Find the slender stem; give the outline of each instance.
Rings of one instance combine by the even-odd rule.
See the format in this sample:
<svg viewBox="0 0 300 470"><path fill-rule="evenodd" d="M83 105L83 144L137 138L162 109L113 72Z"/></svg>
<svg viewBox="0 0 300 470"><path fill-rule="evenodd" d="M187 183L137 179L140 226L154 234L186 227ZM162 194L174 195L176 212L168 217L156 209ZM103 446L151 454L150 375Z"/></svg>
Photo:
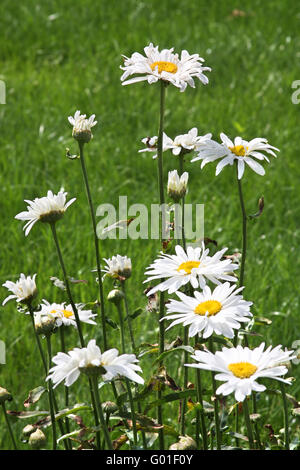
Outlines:
<svg viewBox="0 0 300 470"><path fill-rule="evenodd" d="M246 424L248 437L249 441L249 446L252 451L255 448L254 443L254 441L252 429L250 418L249 408L248 406L247 397L246 397L243 403L243 407L245 420Z"/></svg>
<svg viewBox="0 0 300 470"><path fill-rule="evenodd" d="M256 439L257 445L260 450L263 450L262 444L261 443L259 429L257 421L254 422L254 427ZM256 392L252 392L252 399L253 413L257 414Z"/></svg>
<svg viewBox="0 0 300 470"><path fill-rule="evenodd" d="M284 414L284 418L285 438L285 449L288 450L289 450L289 426L288 409L287 400L286 396L285 387L284 383L280 382L280 388L283 402Z"/></svg>
<svg viewBox="0 0 300 470"><path fill-rule="evenodd" d="M13 444L14 450L18 450L18 448L14 437L10 423L6 410L5 402L3 402L2 405L3 412L5 417L5 419L10 436Z"/></svg>
<svg viewBox="0 0 300 470"><path fill-rule="evenodd" d="M113 447L108 429L108 428L105 421L100 400L98 386L98 382L97 377L93 377L92 381L93 385L94 394L96 407L97 407L97 413L100 419L101 426L103 430L105 438L106 443L109 450L113 450Z"/></svg>
<svg viewBox="0 0 300 470"><path fill-rule="evenodd" d="M124 296L124 300L126 315L128 323L129 330L132 348L133 353L137 352L136 351L136 346L134 338L132 323L129 312L128 302L127 298L125 285L125 281L121 282L121 285Z"/></svg>
<svg viewBox="0 0 300 470"><path fill-rule="evenodd" d="M137 430L135 412L133 400L129 381L126 377L126 385L130 404L131 412L131 417L133 429L134 443L135 447L137 444ZM121 305L120 301L117 305L118 312L119 316L120 328L121 340L122 350L122 354L126 354L125 343L125 330L124 325L123 314L121 306Z"/></svg>
<svg viewBox="0 0 300 470"><path fill-rule="evenodd" d="M242 214L242 233L243 237L242 244L242 256L240 272L239 287L244 286L245 262L246 260L247 244L247 215L246 213L244 201L242 188L242 184L240 179L238 179L238 167L236 162L236 164L237 180L239 193L240 203Z"/></svg>
<svg viewBox="0 0 300 470"><path fill-rule="evenodd" d="M216 395L216 383L215 379L214 372L211 373L213 391L214 409L215 427L217 446L217 450L221 450L221 436L220 429L219 412L218 401ZM214 350L212 338L213 337L210 337L209 341L210 350L213 354Z"/></svg>
<svg viewBox="0 0 300 470"><path fill-rule="evenodd" d="M136 345L135 343L134 336L131 319L129 314L129 310L127 297L125 285L125 281L123 281L122 283L121 281L122 290L124 295L124 299L126 315L128 323L131 341L132 349L133 353L135 353L136 349ZM142 435L143 445L144 449L147 449L147 441L146 436L144 431L142 431ZM137 404L138 412L141 413L142 411L141 404L139 400L138 399ZM135 388L137 394L138 392L138 384L135 384Z"/></svg>
<svg viewBox="0 0 300 470"><path fill-rule="evenodd" d="M53 450L56 450L56 427L55 416L53 398L54 395L51 380L48 380L48 387L49 401L50 413L52 428L52 432ZM48 358L48 365L49 371L51 367L52 352L51 351L51 338L48 334L46 337L47 342Z"/></svg>
<svg viewBox="0 0 300 470"><path fill-rule="evenodd" d="M163 138L164 124L165 102L165 96L166 86L164 81L160 79L160 113L159 124L157 157L158 167L158 180L159 198L161 207L160 218L160 244L162 241L162 235L164 231L163 222L163 216L162 211L165 200L164 195L163 166ZM164 321L161 321L164 316L164 309L165 305L164 298L164 292L160 292L159 315L159 356L164 352L164 337L165 333L164 328ZM163 425L163 412L162 407L160 404L157 408L157 416L159 424ZM163 428L159 430L159 440L160 450L164 450L164 435ZM160 400L162 396L162 392L160 389L157 393L158 400ZM161 367L163 363L159 363L159 367Z"/></svg>
<svg viewBox="0 0 300 470"><path fill-rule="evenodd" d="M199 447L199 430L200 420L201 422L201 430L203 445L203 449L206 450L208 449L207 434L206 426L205 421L205 417L203 407L203 399L202 388L201 373L200 369L196 368L196 378L197 396L197 400L198 402L201 406L201 410L197 410L196 413L196 423L197 427L196 438L198 441L198 449ZM198 340L195 340L195 346L197 341Z"/></svg>
<svg viewBox="0 0 300 470"><path fill-rule="evenodd" d="M100 302L101 308L101 317L103 336L103 342L104 350L108 349L106 326L105 308L103 288L101 267L100 258L99 239L97 235L96 220L95 215L91 193L89 185L87 172L85 162L83 149L84 145L83 143L79 143L80 157L81 166L83 175L90 212L91 217L94 236L95 251L96 255L97 271L99 287Z"/></svg>
<svg viewBox="0 0 300 470"><path fill-rule="evenodd" d="M77 308L73 300L73 299L68 278L66 270L61 251L57 235L55 223L50 224L53 236L57 251L60 263L63 273L64 281L69 299L71 305L74 312L77 328L81 345L81 347L85 347L85 343L83 337L80 320L79 317L78 313Z"/></svg>
<svg viewBox="0 0 300 470"><path fill-rule="evenodd" d="M65 353L66 352L65 341L65 334L64 336L65 329L64 325L60 325L62 326L59 328L60 333L61 347L61 351ZM68 408L69 406L69 389L66 385L65 388L65 407ZM70 426L68 416L66 416L65 420L66 430L67 434L70 433ZM67 442L69 449L72 449L72 444L70 439L67 439Z"/></svg>
<svg viewBox="0 0 300 470"><path fill-rule="evenodd" d="M43 364L43 366L45 371L45 375L47 376L48 370L47 364L43 351L39 336L38 335L35 328L34 313L33 309L31 305L28 305L28 307L32 323L34 333L38 347Z"/></svg>

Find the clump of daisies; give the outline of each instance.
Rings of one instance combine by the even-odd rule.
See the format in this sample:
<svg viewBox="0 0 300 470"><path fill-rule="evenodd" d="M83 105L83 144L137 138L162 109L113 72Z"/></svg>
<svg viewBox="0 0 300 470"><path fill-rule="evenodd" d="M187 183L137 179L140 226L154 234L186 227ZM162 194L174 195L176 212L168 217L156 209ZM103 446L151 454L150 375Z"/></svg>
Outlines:
<svg viewBox="0 0 300 470"><path fill-rule="evenodd" d="M64 214L67 209L77 198L73 198L67 202L66 199L67 193L63 191L59 191L57 195L53 194L50 190L47 192L47 196L40 198L35 198L33 201L27 200L24 201L28 203L27 210L20 213L15 216L16 219L23 221L29 221L24 225L25 236L27 236L35 223L39 221L45 223L54 223L63 217Z"/></svg>
<svg viewBox="0 0 300 470"><path fill-rule="evenodd" d="M199 79L204 84L208 84L208 79L203 72L210 71L210 67L203 67L204 59L197 54L190 55L186 50L182 51L180 56L173 52L174 48L159 50L157 45L155 48L151 42L148 46L144 48L145 56L135 51L130 58L123 56L124 60L124 65L120 67L124 72L121 78L123 86L142 81L147 81L149 84L156 83L159 79L178 87L182 93L188 85L194 88L195 86L194 78ZM138 75L133 78L128 78L133 75Z"/></svg>

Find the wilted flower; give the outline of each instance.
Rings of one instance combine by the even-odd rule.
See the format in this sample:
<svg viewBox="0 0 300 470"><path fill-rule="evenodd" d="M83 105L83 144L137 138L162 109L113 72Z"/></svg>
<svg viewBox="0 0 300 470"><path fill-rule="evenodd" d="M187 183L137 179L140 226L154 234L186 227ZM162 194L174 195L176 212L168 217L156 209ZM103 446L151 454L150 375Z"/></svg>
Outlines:
<svg viewBox="0 0 300 470"><path fill-rule="evenodd" d="M234 144L223 132L220 135L222 145L212 140L208 140L199 150L199 154L192 161L202 160L201 167L202 168L208 163L216 160L222 158L216 168L216 175L218 175L226 165L233 165L234 161L237 161L238 169L238 179L242 178L246 164L259 175L264 175L266 170L254 159L270 161L268 158L262 151L276 157L275 151L280 151L275 147L269 145L267 140L262 138L255 138L248 142L240 137L235 137Z"/></svg>
<svg viewBox="0 0 300 470"><path fill-rule="evenodd" d="M85 143L89 142L93 136L92 135L91 128L97 124L97 121L94 121L95 115L91 115L87 120L86 115L81 115L78 109L75 113L74 117L70 116L69 115L68 120L73 127L72 134L74 138L80 142Z"/></svg>
<svg viewBox="0 0 300 470"><path fill-rule="evenodd" d="M173 54L173 48L160 51L151 43L144 48L145 56L136 52L129 58L124 55L124 66L119 66L124 72L121 78L122 84L126 85L146 80L150 84L154 83L160 80L171 83L175 86L179 88L181 92L185 91L187 84L194 88L195 85L193 77L197 78L204 84L208 84L208 78L202 73L205 71L210 71L210 68L201 66L204 61L198 54L190 55L186 50L182 50L180 59L178 54ZM127 78L136 74L139 76L129 79Z"/></svg>
<svg viewBox="0 0 300 470"><path fill-rule="evenodd" d="M55 366L50 369L47 380L51 379L55 387L64 381L66 386L72 385L78 378L81 372L95 376L102 375L104 381L109 381L118 376L124 376L131 380L140 384L144 384L144 380L134 371L142 372L141 368L136 364L139 362L134 354L123 354L119 356L118 349L111 349L102 353L95 340L90 340L86 348L76 348L66 353L59 352L52 360Z"/></svg>
<svg viewBox="0 0 300 470"><path fill-rule="evenodd" d="M185 172L179 177L177 170L172 170L174 171L169 171L168 176L168 184L167 191L168 189L168 194L175 202L179 202L185 195L187 190L187 185L189 176L187 172Z"/></svg>
<svg viewBox="0 0 300 470"><path fill-rule="evenodd" d="M139 150L139 153L144 152L152 152L156 154L153 156L153 160L157 158L158 143L158 139L157 135L152 137L147 137L142 139L142 143L147 146L146 147L146 148ZM169 137L164 133L163 134L163 138L162 151L164 152L172 148L173 142L171 138Z"/></svg>
<svg viewBox="0 0 300 470"><path fill-rule="evenodd" d="M105 263L106 261L106 265L103 269L103 272L105 272L105 276L109 276L115 278L127 279L131 276L132 268L131 259L126 256L116 255L118 256L112 256L112 258L108 259L104 258Z"/></svg>
<svg viewBox="0 0 300 470"><path fill-rule="evenodd" d="M32 277L28 276L26 277L22 272L19 279L16 283L11 281L7 281L2 285L14 294L8 296L3 302L2 305L5 305L8 301L12 299L16 299L16 302L27 304L31 303L31 302L37 293L37 289L35 281L36 275L35 273Z"/></svg>
<svg viewBox="0 0 300 470"><path fill-rule="evenodd" d="M238 346L235 348L222 348L222 351L218 351L214 354L208 351L196 351L191 357L199 362L192 364L185 364L185 366L208 370L218 372L215 376L215 380L220 380L224 382L216 391L217 394L227 395L234 393L236 401L241 402L254 391L257 392L263 392L267 388L263 385L258 383L256 379L263 378L272 378L287 384L291 382L282 378L289 370L283 365L278 365L294 358L294 351L283 351L281 345L274 348L270 345L264 352L265 344L262 342L260 346L252 350L247 347Z"/></svg>
<svg viewBox="0 0 300 470"><path fill-rule="evenodd" d="M15 218L23 221L28 220L24 227L25 233L26 237L35 223L39 221L46 223L53 223L62 218L66 210L76 199L76 198L71 199L70 201L66 202L66 198L67 192L59 191L57 195L53 195L52 191L48 191L47 196L40 198L36 198L32 201L28 200L24 200L29 204L27 207L27 211L22 212L16 215Z"/></svg>

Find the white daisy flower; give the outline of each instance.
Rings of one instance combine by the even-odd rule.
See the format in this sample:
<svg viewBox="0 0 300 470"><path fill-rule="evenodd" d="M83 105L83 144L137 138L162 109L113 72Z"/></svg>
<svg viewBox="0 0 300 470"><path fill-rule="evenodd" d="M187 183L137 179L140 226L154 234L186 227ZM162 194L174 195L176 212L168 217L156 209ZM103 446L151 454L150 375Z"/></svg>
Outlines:
<svg viewBox="0 0 300 470"><path fill-rule="evenodd" d="M1 305L5 305L9 300L16 299L16 302L25 303L30 303L37 293L37 289L35 281L36 275L35 273L33 276L34 277L28 276L27 277L21 272L19 280L15 283L11 281L7 281L2 285L8 289L8 290L14 294L7 296Z"/></svg>
<svg viewBox="0 0 300 470"><path fill-rule="evenodd" d="M71 325L77 327L75 315L72 306L64 303L59 304L55 303L49 303L47 300L43 299L43 303L41 305L41 311L35 313L35 315L39 315L39 314L55 318L57 327L64 325L67 326ZM80 322L96 325L96 323L93 319L98 315L89 310L84 310L84 304L76 304L78 314Z"/></svg>
<svg viewBox="0 0 300 470"><path fill-rule="evenodd" d="M193 77L197 78L204 84L208 84L208 78L202 73L205 71L210 71L210 68L201 66L204 61L198 54L190 55L186 50L182 50L180 58L178 54L173 54L173 48L160 51L151 43L144 48L145 56L135 51L130 58L123 56L124 60L124 66L119 66L124 72L121 77L122 85L126 85L146 80L150 84L155 83L159 80L163 80L170 83L179 88L181 92L185 91L187 84L194 88L195 84ZM127 78L136 74L139 76L129 79Z"/></svg>
<svg viewBox="0 0 300 470"><path fill-rule="evenodd" d="M169 171L168 176L168 182L167 191L169 196L176 202L177 202L185 196L187 190L187 186L189 175L186 171L179 177L177 170L172 170L174 171Z"/></svg>
<svg viewBox="0 0 300 470"><path fill-rule="evenodd" d="M211 138L213 134L209 133L203 136L198 136L198 130L195 126L186 134L176 136L174 140L170 143L168 143L168 148L171 149L174 155L178 155L194 151L198 151L202 145L206 144Z"/></svg>
<svg viewBox="0 0 300 470"><path fill-rule="evenodd" d="M158 139L158 136L148 137L142 139L142 143L147 147L138 151L139 153L144 152L155 152L155 156L154 154L153 159L157 158L158 143ZM171 148L172 148L173 142L171 138L169 137L164 133L163 134L163 153Z"/></svg>
<svg viewBox="0 0 300 470"><path fill-rule="evenodd" d="M263 342L260 346L252 350L247 347L238 346L235 348L228 348L224 347L222 351L218 351L214 354L208 351L196 351L191 357L199 362L192 364L185 364L185 366L219 372L215 375L215 379L225 382L216 391L217 394L227 395L234 393L236 401L241 402L254 391L257 392L263 392L267 388L263 385L258 383L256 379L263 378L272 378L290 385L290 381L282 378L288 371L287 367L280 365L294 358L294 351L283 351L281 345L274 348L270 345L264 352L265 344Z"/></svg>
<svg viewBox="0 0 300 470"><path fill-rule="evenodd" d="M115 278L128 278L131 276L132 268L131 259L126 256L116 255L118 256L113 256L112 258L108 259L103 258L107 265L103 268L103 272L105 272L105 276L109 276Z"/></svg>
<svg viewBox="0 0 300 470"><path fill-rule="evenodd" d="M134 354L123 354L119 356L118 349L110 349L103 353L97 345L95 340L90 340L86 348L76 348L66 353L59 352L52 360L55 366L50 369L50 373L46 380L51 379L55 387L64 381L66 386L72 385L78 378L81 372L91 375L102 375L105 381L109 381L118 376L124 376L131 380L140 384L144 384L144 380L135 372L142 372L141 368L136 364L139 362Z"/></svg>
<svg viewBox="0 0 300 470"><path fill-rule="evenodd" d="M200 333L206 339L214 333L230 338L234 338L234 329L240 329L241 323L249 321L251 316L250 309L252 302L248 302L243 299L242 295L238 295L244 287L236 289L235 285L232 286L227 282L216 287L213 292L208 286L205 286L202 293L194 290L194 297L188 296L180 292L175 292L181 301L172 299L166 304L167 310L167 316L163 319L170 320L174 320L167 329L169 329L178 324L189 325L189 336L192 337Z"/></svg>
<svg viewBox="0 0 300 470"><path fill-rule="evenodd" d="M180 245L175 246L176 255L172 255L161 253L159 257L147 269L145 273L149 277L145 282L149 282L156 279L161 279L168 278L154 287L147 293L148 296L158 291L166 291L170 294L175 292L185 285L190 282L192 287L196 289L199 285L202 290L208 280L219 285L221 280L235 282L238 280L231 274L233 270L238 269L238 265L232 263L230 259L222 260L223 255L227 251L227 247L219 251L212 256L209 256L209 249L205 249L204 242L201 247L193 248L188 246L186 253Z"/></svg>
<svg viewBox="0 0 300 470"><path fill-rule="evenodd" d="M248 142L240 137L236 137L233 143L223 132L220 135L222 145L212 140L206 142L199 150L199 154L192 161L202 160L201 167L202 168L208 163L216 160L222 158L216 168L216 175L218 175L226 165L233 165L234 161L237 160L238 170L238 179L241 179L244 173L245 165L246 164L259 175L264 175L265 171L262 165L260 165L255 159L269 161L268 157L263 152L271 155L275 157L277 156L274 151L280 151L275 147L271 146L265 138L255 138Z"/></svg>
<svg viewBox="0 0 300 470"><path fill-rule="evenodd" d="M69 115L68 120L73 127L72 135L76 139L83 142L88 142L92 137L91 129L97 124L97 121L94 121L96 115L92 115L87 119L85 114L81 115L78 109L75 113L74 117L70 116Z"/></svg>
<svg viewBox="0 0 300 470"><path fill-rule="evenodd" d="M64 213L69 206L77 199L75 198L71 199L70 201L66 202L66 198L67 192L59 191L57 195L53 195L52 191L48 191L47 196L40 198L36 198L32 201L28 200L24 200L29 204L27 207L27 211L21 212L15 216L16 219L24 221L28 221L24 227L26 237L35 223L39 221L46 223L52 223L58 220L63 217Z"/></svg>

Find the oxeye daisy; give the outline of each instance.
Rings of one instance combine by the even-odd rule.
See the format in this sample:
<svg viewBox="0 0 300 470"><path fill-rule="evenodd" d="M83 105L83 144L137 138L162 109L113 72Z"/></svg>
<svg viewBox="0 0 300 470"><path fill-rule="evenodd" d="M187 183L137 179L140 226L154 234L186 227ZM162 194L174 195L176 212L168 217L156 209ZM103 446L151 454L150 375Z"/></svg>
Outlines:
<svg viewBox="0 0 300 470"><path fill-rule="evenodd" d="M167 279L151 289L147 294L148 296L158 291L166 291L170 294L175 292L185 285L190 282L192 287L196 289L199 285L203 289L208 279L215 284L220 284L220 280L235 282L238 280L231 273L236 269L238 269L238 265L231 262L231 260L221 260L227 248L225 248L219 251L212 256L209 256L209 249L206 249L203 242L202 247L195 248L188 246L186 252L179 244L175 248L176 255L165 254L161 252L160 256L147 269L145 273L148 277L147 282L158 279Z"/></svg>
<svg viewBox="0 0 300 470"><path fill-rule="evenodd" d="M7 281L3 284L3 287L6 287L9 291L14 293L5 298L5 299L1 305L5 305L9 300L15 299L17 303L18 302L26 304L29 304L37 294L37 289L35 281L36 275L26 277L22 272L18 281L17 282Z"/></svg>
<svg viewBox="0 0 300 470"><path fill-rule="evenodd" d="M142 143L147 146L146 147L146 148L139 150L139 153L144 152L152 152L156 154L154 155L153 156L153 160L157 158L158 141L158 137L156 136L152 136L154 137L147 137L142 139ZM164 152L169 149L172 148L173 142L171 138L169 137L164 133L163 134L163 152Z"/></svg>
<svg viewBox="0 0 300 470"><path fill-rule="evenodd" d="M177 170L172 170L174 171L169 171L168 176L168 182L167 191L169 196L176 202L180 201L185 195L187 190L187 185L189 176L187 172L185 172L179 177Z"/></svg>
<svg viewBox="0 0 300 470"><path fill-rule="evenodd" d="M189 327L189 336L192 337L198 334L203 336L203 338L207 338L214 333L230 338L234 338L234 329L239 329L242 323L249 321L251 316L250 309L252 302L248 302L243 299L242 295L237 295L244 289L239 287L237 290L235 285L232 286L227 282L216 287L213 292L208 286L204 287L203 292L194 291L194 297L188 296L180 292L175 293L179 297L180 301L172 299L166 304L167 310L167 316L163 318L166 320L173 320L168 329L178 324L182 324Z"/></svg>
<svg viewBox="0 0 300 470"><path fill-rule="evenodd" d="M46 300L43 299L41 306L41 311L36 313L35 315L40 314L55 318L56 322L56 326L67 326L71 325L77 327L75 315L72 306L64 303L60 304L54 303L50 303ZM78 314L80 322L96 325L96 323L93 319L98 315L89 310L84 310L84 304L76 304L76 307Z"/></svg>
<svg viewBox="0 0 300 470"><path fill-rule="evenodd" d="M144 384L144 380L135 372L143 372L137 363L139 362L134 354L123 354L119 356L118 349L111 349L102 353L95 340L90 340L86 348L76 348L66 353L59 352L52 360L55 366L50 369L47 379L52 381L55 387L64 381L66 386L72 385L78 378L81 372L91 376L95 376L102 375L104 381L109 381L118 376L124 376L131 380L140 384Z"/></svg>
<svg viewBox="0 0 300 470"><path fill-rule="evenodd" d="M213 134L209 133L203 136L198 136L198 130L195 126L187 134L177 135L173 141L168 143L168 148L171 149L173 154L177 155L189 153L193 151L198 151L202 146L210 140Z"/></svg>
<svg viewBox="0 0 300 470"><path fill-rule="evenodd" d="M222 145L212 140L208 141L201 146L198 156L191 160L194 162L200 160L202 161L201 168L202 168L208 163L216 160L222 158L216 168L216 175L218 175L226 165L233 165L234 161L237 161L238 171L238 179L241 179L244 173L245 165L246 164L259 175L264 175L265 171L262 165L255 160L265 160L269 163L269 158L264 154L266 153L275 157L277 156L274 151L280 151L275 147L271 146L265 138L255 138L250 141L243 140L241 137L236 137L233 143L223 132L220 135Z"/></svg>
<svg viewBox="0 0 300 470"><path fill-rule="evenodd" d="M197 78L204 84L208 84L208 79L203 72L212 70L208 67L203 67L204 59L197 54L190 55L186 50L181 51L181 56L173 52L173 48L159 51L157 45L155 48L151 42L147 47L144 48L145 56L137 52L133 53L130 58L123 56L124 60L124 66L119 66L124 72L121 78L122 84L126 85L146 80L150 84L154 83L160 80L170 83L179 88L181 92L185 91L187 84L194 88L195 84L193 77ZM131 75L139 75L134 78L128 79Z"/></svg>
<svg viewBox="0 0 300 470"><path fill-rule="evenodd" d="M107 265L103 268L103 272L105 272L105 276L109 276L113 278L126 279L131 276L132 268L131 259L126 256L116 255L109 259L103 258Z"/></svg>
<svg viewBox="0 0 300 470"><path fill-rule="evenodd" d="M73 127L72 136L77 140L81 142L86 143L90 141L92 137L91 129L97 124L97 121L94 121L96 115L92 115L87 119L85 114L81 115L78 109L75 113L74 117L70 116L69 115L68 120Z"/></svg>
<svg viewBox="0 0 300 470"><path fill-rule="evenodd" d="M16 219L24 221L29 221L24 225L25 235L26 237L35 223L39 221L46 223L53 223L62 218L66 210L76 199L76 198L71 199L70 201L66 202L67 192L59 191L57 195L53 194L52 191L48 191L47 196L40 198L36 198L32 201L28 200L24 200L29 204L26 211L20 213L15 216Z"/></svg>
<svg viewBox="0 0 300 470"><path fill-rule="evenodd" d="M260 346L252 350L247 347L238 346L235 348L224 348L214 354L208 351L196 351L191 357L197 361L197 363L191 364L185 364L185 366L208 370L216 372L215 379L225 382L216 391L217 394L227 395L234 393L235 399L239 402L241 402L254 391L257 392L263 392L267 387L257 382L258 378L272 378L287 384L291 381L281 378L289 371L285 365L281 365L294 358L294 351L283 351L281 345L274 348L270 345L264 352L265 344L263 342Z"/></svg>

